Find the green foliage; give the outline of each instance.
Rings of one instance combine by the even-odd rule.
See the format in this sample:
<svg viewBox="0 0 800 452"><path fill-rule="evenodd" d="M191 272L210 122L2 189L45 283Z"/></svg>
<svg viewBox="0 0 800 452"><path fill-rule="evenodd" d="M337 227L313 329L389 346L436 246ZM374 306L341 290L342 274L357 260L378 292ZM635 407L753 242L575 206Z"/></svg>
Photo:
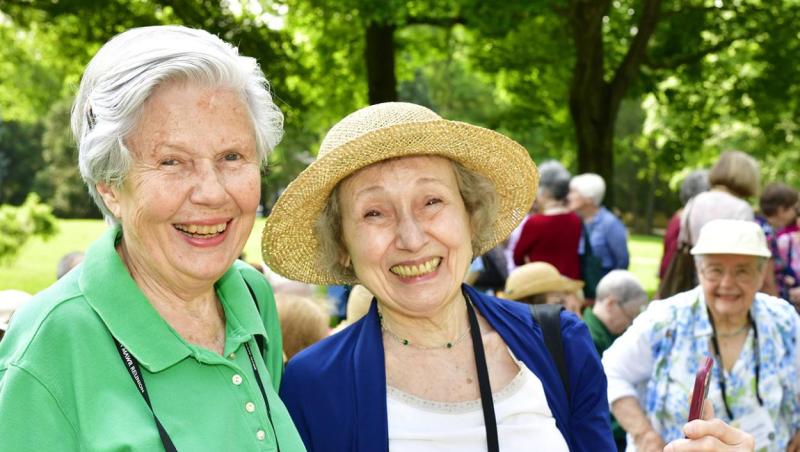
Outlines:
<svg viewBox="0 0 800 452"><path fill-rule="evenodd" d="M32 192L21 206L0 205L0 262L12 259L28 239L33 236L39 236L45 238L52 236L56 231L55 218L50 207L41 203L39 197Z"/></svg>
<svg viewBox="0 0 800 452"><path fill-rule="evenodd" d="M91 215L93 208L77 175L74 152L66 128L67 106L79 80L81 70L103 42L127 28L162 23L178 23L206 29L239 46L241 52L259 60L287 121L284 140L271 156L263 186L263 202L268 208L280 190L311 161L325 132L338 120L368 102L365 57L366 26L377 23L393 27L399 98L429 106L445 117L478 124L504 132L527 147L536 161L554 157L577 170L576 129L568 106L576 67L575 12L592 6L603 15L602 38L591 57L602 60L602 82L611 85L626 60L650 0L508 0L502 3L473 0L277 0L255 2L196 0L135 0L87 1L0 0L0 119L0 171L0 202L18 201L33 188L61 215ZM616 205L635 219L647 218L635 227L648 228L659 212L666 218L677 206L674 184L687 169L710 165L721 150L734 147L751 153L761 160L764 180L782 180L800 186L798 130L800 123L800 4L795 0L662 0L659 18L640 67L633 72L616 120L613 157L616 178L608 184L619 196Z"/></svg>
<svg viewBox="0 0 800 452"><path fill-rule="evenodd" d="M17 205L22 203L33 187L33 176L43 167L41 138L42 132L41 124L15 121L4 121L0 119L0 204L8 203Z"/></svg>
<svg viewBox="0 0 800 452"><path fill-rule="evenodd" d="M62 101L54 104L44 121L45 130L42 141L43 149L42 155L43 167L35 176L35 190L53 209L54 214L61 218L100 218L100 213L90 196L80 175L78 167L77 150L71 133L69 121L71 106L71 101Z"/></svg>

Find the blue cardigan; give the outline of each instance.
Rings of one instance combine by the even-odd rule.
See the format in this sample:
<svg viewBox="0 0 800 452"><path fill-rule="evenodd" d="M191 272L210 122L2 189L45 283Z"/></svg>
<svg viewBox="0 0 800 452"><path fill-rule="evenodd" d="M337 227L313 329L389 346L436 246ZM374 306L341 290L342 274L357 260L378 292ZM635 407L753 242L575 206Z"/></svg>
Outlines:
<svg viewBox="0 0 800 452"><path fill-rule="evenodd" d="M382 335L377 315L377 307L374 302L368 314L353 325L299 353L287 365L282 382L280 394L293 419L308 451L380 451L388 449L387 399ZM606 377L587 328L574 314L561 312L562 333L572 395L568 402L558 371L544 344L541 330L533 321L528 307L522 304L487 296L468 286L463 286L477 309L500 335L514 354L541 380L549 407L571 451L616 451L610 428Z"/></svg>

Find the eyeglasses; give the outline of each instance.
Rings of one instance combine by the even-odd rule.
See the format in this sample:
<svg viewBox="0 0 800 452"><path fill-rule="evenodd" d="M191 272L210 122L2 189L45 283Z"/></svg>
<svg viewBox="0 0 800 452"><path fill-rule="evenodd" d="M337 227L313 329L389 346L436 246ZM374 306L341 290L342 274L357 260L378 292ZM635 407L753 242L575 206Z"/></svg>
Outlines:
<svg viewBox="0 0 800 452"><path fill-rule="evenodd" d="M759 270L752 266L740 266L732 269L731 272L735 281L740 284L748 284L753 282L759 274ZM701 267L700 272L705 280L712 283L716 283L722 280L728 271L725 267L717 265L709 265Z"/></svg>

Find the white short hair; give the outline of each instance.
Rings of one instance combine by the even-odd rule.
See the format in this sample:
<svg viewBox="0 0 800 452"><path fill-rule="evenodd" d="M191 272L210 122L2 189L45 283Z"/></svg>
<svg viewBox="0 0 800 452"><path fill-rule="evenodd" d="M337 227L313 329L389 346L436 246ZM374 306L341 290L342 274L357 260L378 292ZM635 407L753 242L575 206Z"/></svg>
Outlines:
<svg viewBox="0 0 800 452"><path fill-rule="evenodd" d="M585 173L573 177L570 182L570 188L577 191L582 196L591 199L595 206L601 206L605 194L606 186L602 177L593 173Z"/></svg>
<svg viewBox="0 0 800 452"><path fill-rule="evenodd" d="M281 139L283 131L283 115L270 96L268 83L255 58L240 56L236 48L206 31L179 26L154 26L131 29L118 35L105 44L92 59L84 72L71 114L71 127L78 145L80 173L93 199L108 220L112 222L117 221L103 201L96 188L97 183L102 182L119 186L126 176L131 164L131 156L124 143L125 136L136 127L144 103L158 85L172 81L190 81L233 90L238 93L247 107L254 128L257 153L260 161L265 164L269 154Z"/></svg>
<svg viewBox="0 0 800 452"><path fill-rule="evenodd" d="M601 301L610 296L615 298L619 304L624 304L631 302L643 303L647 302L648 298L647 294L639 281L634 274L628 271L616 269L610 272L603 277L599 282L596 289L597 300Z"/></svg>

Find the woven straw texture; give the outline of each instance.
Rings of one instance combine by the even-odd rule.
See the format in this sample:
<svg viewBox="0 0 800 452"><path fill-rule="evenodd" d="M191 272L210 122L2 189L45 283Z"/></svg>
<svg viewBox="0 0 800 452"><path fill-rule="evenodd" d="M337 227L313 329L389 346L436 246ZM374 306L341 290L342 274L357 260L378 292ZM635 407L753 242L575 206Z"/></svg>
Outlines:
<svg viewBox="0 0 800 452"><path fill-rule="evenodd" d="M532 262L519 267L512 272L507 279L504 294L507 299L517 300L534 295L554 291L574 292L582 288L584 284L583 281L575 280L562 276L555 266L545 262Z"/></svg>
<svg viewBox="0 0 800 452"><path fill-rule="evenodd" d="M538 181L537 169L524 147L497 132L460 122L444 120L426 107L406 103L383 103L364 108L346 117L330 130L323 141L317 159L302 172L285 190L276 203L266 223L262 237L262 249L264 260L272 270L288 278L314 284L352 284L356 282L337 279L319 264L319 245L314 233L314 225L332 191L339 182L358 170L374 163L393 158L421 155L442 156L458 162L468 169L484 175L494 184L498 195L499 211L492 239L482 243L478 252L482 254L504 240L521 221L533 202Z"/></svg>

